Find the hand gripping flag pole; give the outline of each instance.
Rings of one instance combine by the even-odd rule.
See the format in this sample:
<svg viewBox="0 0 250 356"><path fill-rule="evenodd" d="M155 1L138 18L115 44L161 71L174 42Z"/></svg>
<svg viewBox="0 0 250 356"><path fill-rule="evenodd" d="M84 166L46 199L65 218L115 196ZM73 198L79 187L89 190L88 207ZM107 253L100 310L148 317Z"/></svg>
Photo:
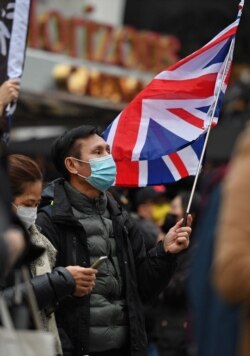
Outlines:
<svg viewBox="0 0 250 356"><path fill-rule="evenodd" d="M193 198L197 184L198 179L202 164L211 130L217 107L222 89L226 79L227 79L230 73L230 65L232 61L233 54L235 42L235 38L233 38L231 42L228 54L223 70L220 81L218 90L216 94L216 98L214 104L211 109L211 114L207 129L206 136L200 157L195 177L188 203L184 217L183 224L181 225L186 226L188 214L190 213L191 203L192 205ZM244 5L244 0L242 0L239 4L239 10L238 12L237 19L240 20L242 14L242 10Z"/></svg>

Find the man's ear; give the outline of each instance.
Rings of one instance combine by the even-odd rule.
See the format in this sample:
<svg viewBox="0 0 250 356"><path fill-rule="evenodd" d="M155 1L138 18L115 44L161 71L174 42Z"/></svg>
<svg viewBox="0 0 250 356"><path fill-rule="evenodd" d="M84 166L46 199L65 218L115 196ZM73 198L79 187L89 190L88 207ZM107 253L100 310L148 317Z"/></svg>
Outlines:
<svg viewBox="0 0 250 356"><path fill-rule="evenodd" d="M66 168L69 172L69 173L73 174L77 174L78 172L76 168L75 169L75 164L74 160L70 157L66 157L64 163Z"/></svg>

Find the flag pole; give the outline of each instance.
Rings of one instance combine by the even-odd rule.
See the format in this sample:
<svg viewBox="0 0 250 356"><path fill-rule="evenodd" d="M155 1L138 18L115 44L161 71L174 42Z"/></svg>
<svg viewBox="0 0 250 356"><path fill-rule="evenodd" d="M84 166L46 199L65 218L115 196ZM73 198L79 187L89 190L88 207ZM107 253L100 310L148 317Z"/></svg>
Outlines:
<svg viewBox="0 0 250 356"><path fill-rule="evenodd" d="M205 153L212 126L212 124L217 106L220 94L224 81L227 71L229 61L232 59L232 54L234 47L235 41L235 37L231 42L230 46L229 51L225 65L224 69L223 70L221 82L219 88L216 99L211 116L209 122L205 140L199 161L195 177L190 196L184 217L183 224L181 225L186 226L187 221L187 217L190 212L190 208L192 203L199 175L201 168L202 163ZM238 7L238 13L237 18L240 19L242 14L242 12L244 5L245 0L240 0Z"/></svg>
<svg viewBox="0 0 250 356"><path fill-rule="evenodd" d="M205 140L204 143L199 161L192 188L183 221L182 226L186 226L187 222L187 217L190 212L190 208L192 203L198 179L206 149L212 126L212 124L216 110L219 98L224 81L227 74L228 65L230 60L231 60L233 50L234 48L235 40L234 38L231 42L228 54L221 78L221 82L219 88L214 105L209 122Z"/></svg>

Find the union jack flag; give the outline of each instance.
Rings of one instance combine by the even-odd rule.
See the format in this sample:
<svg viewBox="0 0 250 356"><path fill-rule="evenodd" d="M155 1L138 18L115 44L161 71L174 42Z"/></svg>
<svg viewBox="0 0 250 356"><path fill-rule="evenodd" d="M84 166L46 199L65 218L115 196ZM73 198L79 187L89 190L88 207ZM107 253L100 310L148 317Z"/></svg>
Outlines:
<svg viewBox="0 0 250 356"><path fill-rule="evenodd" d="M186 176L195 174L201 153L205 135L210 124L216 125L223 99L229 80L236 33L241 17L244 1L239 2L239 9L237 19L203 47L159 74L134 99L118 116L105 131L103 136L110 145L112 154L117 164L117 172L116 185L141 186L173 182Z"/></svg>

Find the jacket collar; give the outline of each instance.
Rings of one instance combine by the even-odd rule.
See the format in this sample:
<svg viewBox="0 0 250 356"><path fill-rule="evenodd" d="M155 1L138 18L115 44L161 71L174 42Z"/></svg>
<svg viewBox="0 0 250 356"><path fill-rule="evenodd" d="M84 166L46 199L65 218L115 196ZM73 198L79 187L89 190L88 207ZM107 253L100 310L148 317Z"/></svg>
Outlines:
<svg viewBox="0 0 250 356"><path fill-rule="evenodd" d="M52 208L51 211L51 217L53 221L72 224L78 223L78 220L74 217L70 201L66 192L65 187L65 178L59 178L50 183L44 190L42 194L42 200L40 205L39 210L45 210L50 204ZM107 207L109 212L111 216L117 216L122 214L122 210L121 206L117 203L109 192L106 194L107 198Z"/></svg>
<svg viewBox="0 0 250 356"><path fill-rule="evenodd" d="M77 211L86 213L86 214L90 215L97 212L99 214L104 214L105 211L107 207L107 198L106 193L101 193L99 197L91 198L81 193L72 186L66 181L64 185L66 193L70 202L70 205L74 207Z"/></svg>
<svg viewBox="0 0 250 356"><path fill-rule="evenodd" d="M39 209L40 211L44 211L50 214L52 220L60 223L60 222L69 224L76 223L77 221L74 216L72 210L69 200L64 187L65 181L62 177L53 181L46 187L42 193L42 200ZM52 209L48 209L49 206Z"/></svg>
<svg viewBox="0 0 250 356"><path fill-rule="evenodd" d="M50 205L52 206L51 213L51 217L54 221L59 222L71 224L79 224L78 220L74 217L71 205L67 194L65 188L65 179L60 178L51 182L44 190L42 194L42 201L39 210L43 210ZM117 203L109 192L107 192L107 207L109 212L111 216L118 216L122 214L122 210L121 206Z"/></svg>

